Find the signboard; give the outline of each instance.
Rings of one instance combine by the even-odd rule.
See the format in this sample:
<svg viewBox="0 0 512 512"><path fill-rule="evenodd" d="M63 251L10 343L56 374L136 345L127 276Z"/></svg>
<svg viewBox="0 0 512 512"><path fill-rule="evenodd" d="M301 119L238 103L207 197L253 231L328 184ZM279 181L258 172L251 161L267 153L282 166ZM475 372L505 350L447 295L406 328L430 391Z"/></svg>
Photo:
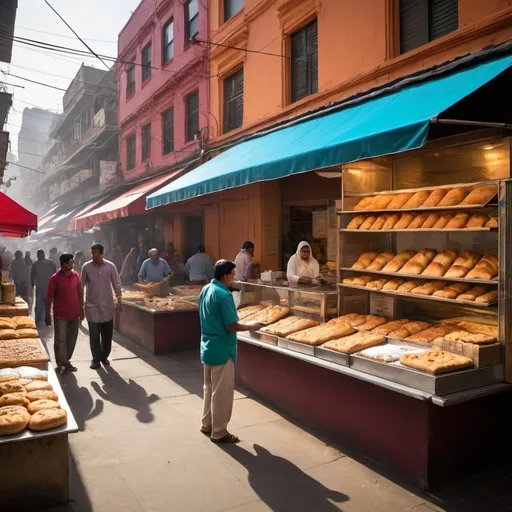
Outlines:
<svg viewBox="0 0 512 512"><path fill-rule="evenodd" d="M118 169L118 163L114 161L100 161L100 173L99 186L100 190L104 190L112 187L118 184L120 180Z"/></svg>
<svg viewBox="0 0 512 512"><path fill-rule="evenodd" d="M395 298L391 296L374 294L370 294L370 314L386 317L388 319L394 318L395 314Z"/></svg>

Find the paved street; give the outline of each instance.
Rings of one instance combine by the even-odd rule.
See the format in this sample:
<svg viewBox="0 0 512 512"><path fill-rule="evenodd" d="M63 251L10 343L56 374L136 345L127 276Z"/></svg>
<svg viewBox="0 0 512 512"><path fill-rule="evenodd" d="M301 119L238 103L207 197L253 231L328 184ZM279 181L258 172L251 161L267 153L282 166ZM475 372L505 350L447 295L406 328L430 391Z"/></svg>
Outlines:
<svg viewBox="0 0 512 512"><path fill-rule="evenodd" d="M237 391L231 430L242 437L242 444L223 448L213 444L197 430L201 409L202 373L196 352L156 357L116 333L110 369L91 370L86 326L80 335L74 360L79 372L62 376L61 381L81 431L70 436L71 466L71 504L67 507L54 508L51 512L211 512L316 511L429 512L433 510L502 512L512 509L512 497L507 473L512 479L512 471L505 469L450 489L435 497L406 489L386 476L359 463L259 402L241 389ZM52 352L51 338L47 336L49 347Z"/></svg>

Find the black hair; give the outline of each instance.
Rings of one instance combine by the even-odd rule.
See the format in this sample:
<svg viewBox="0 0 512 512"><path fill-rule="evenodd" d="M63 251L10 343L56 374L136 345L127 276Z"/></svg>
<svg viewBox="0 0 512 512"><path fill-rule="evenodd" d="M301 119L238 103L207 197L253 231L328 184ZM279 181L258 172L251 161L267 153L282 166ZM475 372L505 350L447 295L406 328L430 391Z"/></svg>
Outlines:
<svg viewBox="0 0 512 512"><path fill-rule="evenodd" d="M23 254L22 251L18 250L16 251L15 252L15 257L16 259L20 259L23 258Z"/></svg>
<svg viewBox="0 0 512 512"><path fill-rule="evenodd" d="M102 254L104 253L104 246L100 243L95 243L89 248L92 250L97 249L101 255Z"/></svg>
<svg viewBox="0 0 512 512"><path fill-rule="evenodd" d="M40 249L37 252L37 258L39 259L43 259L45 258L45 254L44 250Z"/></svg>
<svg viewBox="0 0 512 512"><path fill-rule="evenodd" d="M50 250L50 253L54 253L58 252L58 249L56 247L52 247Z"/></svg>
<svg viewBox="0 0 512 512"><path fill-rule="evenodd" d="M236 267L234 262L227 260L223 259L216 262L214 269L214 277L218 280L225 276L230 274Z"/></svg>
<svg viewBox="0 0 512 512"><path fill-rule="evenodd" d="M246 249L245 250L254 248L254 244L250 241L245 241L242 246L242 249Z"/></svg>
<svg viewBox="0 0 512 512"><path fill-rule="evenodd" d="M198 245L197 250L197 252L201 253L205 253L206 252L205 250L205 246L203 245Z"/></svg>
<svg viewBox="0 0 512 512"><path fill-rule="evenodd" d="M67 253L62 253L59 258L60 262L61 265L66 264L72 259L74 259L74 258L73 254Z"/></svg>

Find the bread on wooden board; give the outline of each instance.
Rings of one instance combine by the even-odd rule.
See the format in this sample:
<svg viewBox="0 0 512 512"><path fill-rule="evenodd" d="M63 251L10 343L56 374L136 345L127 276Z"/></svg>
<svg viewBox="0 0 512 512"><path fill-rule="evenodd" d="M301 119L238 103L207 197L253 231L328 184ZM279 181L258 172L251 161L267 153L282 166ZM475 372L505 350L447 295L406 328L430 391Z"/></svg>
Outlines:
<svg viewBox="0 0 512 512"><path fill-rule="evenodd" d="M496 185L479 185L474 188L464 199L460 204L463 205L476 205L485 204L493 198L497 193L497 189Z"/></svg>
<svg viewBox="0 0 512 512"><path fill-rule="evenodd" d="M440 201L437 206L442 207L455 206L460 204L468 194L470 190L467 188L457 187L448 191L446 195Z"/></svg>
<svg viewBox="0 0 512 512"><path fill-rule="evenodd" d="M383 269L383 271L388 272L398 272L405 264L408 261L416 254L415 251L409 250L404 250L397 254L391 261L387 263Z"/></svg>
<svg viewBox="0 0 512 512"><path fill-rule="evenodd" d="M401 209L414 194L413 192L407 193L409 192L406 192L396 195L386 208L386 209L393 210Z"/></svg>

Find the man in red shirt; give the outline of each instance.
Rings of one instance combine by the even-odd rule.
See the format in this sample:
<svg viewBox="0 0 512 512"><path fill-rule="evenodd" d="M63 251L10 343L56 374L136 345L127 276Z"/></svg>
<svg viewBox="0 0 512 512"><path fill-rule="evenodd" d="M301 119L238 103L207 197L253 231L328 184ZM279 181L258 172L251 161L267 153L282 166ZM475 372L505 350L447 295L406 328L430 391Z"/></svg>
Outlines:
<svg viewBox="0 0 512 512"><path fill-rule="evenodd" d="M77 339L80 321L84 319L83 291L78 273L73 270L74 260L72 254L65 253L60 256L61 268L51 277L45 299L46 303L46 325L50 326L52 322L51 314L52 302L54 314L54 347L57 370L61 375L66 371L78 371L71 363L71 358L73 354Z"/></svg>

